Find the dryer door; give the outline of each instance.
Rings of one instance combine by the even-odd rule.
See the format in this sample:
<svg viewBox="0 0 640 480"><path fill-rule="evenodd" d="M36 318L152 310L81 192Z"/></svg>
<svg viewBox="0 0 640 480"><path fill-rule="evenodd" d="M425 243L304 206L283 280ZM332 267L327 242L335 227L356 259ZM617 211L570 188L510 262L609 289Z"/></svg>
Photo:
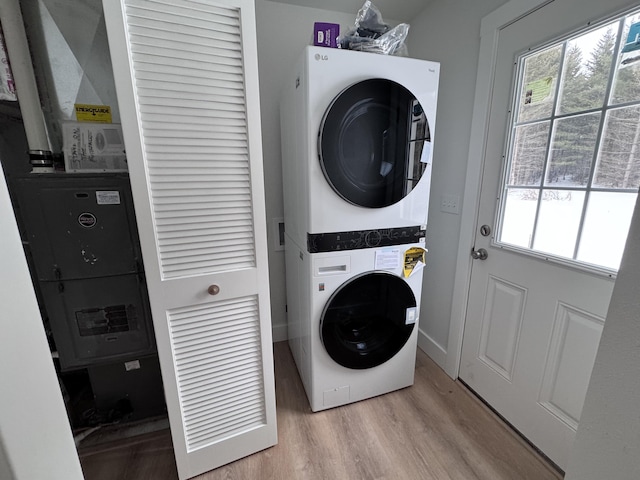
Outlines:
<svg viewBox="0 0 640 480"><path fill-rule="evenodd" d="M400 277L385 272L371 272L352 278L344 284L332 295L324 309L320 322L320 333L323 345L332 359L342 366L353 369L365 369L374 367L387 361L403 348L412 333L417 317L417 306L415 297L409 285Z"/></svg>
<svg viewBox="0 0 640 480"><path fill-rule="evenodd" d="M430 159L430 144L425 148L425 142L430 142L430 129L421 105L411 92L398 83L384 79L371 79L354 84L342 91L333 101L325 113L320 128L318 146L320 161L324 175L336 193L350 203L369 208L379 208L389 206L403 199L418 183Z"/></svg>

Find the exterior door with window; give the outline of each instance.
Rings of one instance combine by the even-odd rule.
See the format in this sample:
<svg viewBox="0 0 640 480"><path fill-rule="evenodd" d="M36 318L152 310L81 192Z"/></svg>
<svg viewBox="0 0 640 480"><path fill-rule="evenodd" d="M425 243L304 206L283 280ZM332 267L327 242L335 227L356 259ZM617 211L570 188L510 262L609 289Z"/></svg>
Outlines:
<svg viewBox="0 0 640 480"><path fill-rule="evenodd" d="M176 461L180 478L189 478L276 444L275 400L268 279L254 5L252 0L104 0L103 5L127 151L128 163Z"/></svg>
<svg viewBox="0 0 640 480"><path fill-rule="evenodd" d="M612 2L555 0L500 29L488 124L474 257L459 377L554 462L564 470L574 438L640 182L640 61L632 61L640 52L621 52L634 25L640 22L639 11L625 10L630 2L622 0Z"/></svg>

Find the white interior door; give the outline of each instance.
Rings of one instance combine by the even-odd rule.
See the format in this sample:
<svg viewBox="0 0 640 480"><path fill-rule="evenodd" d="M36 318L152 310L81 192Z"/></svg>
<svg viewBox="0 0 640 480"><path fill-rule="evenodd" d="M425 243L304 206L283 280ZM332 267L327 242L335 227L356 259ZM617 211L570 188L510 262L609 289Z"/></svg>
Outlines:
<svg viewBox="0 0 640 480"><path fill-rule="evenodd" d="M103 4L126 145L129 168L175 454L180 478L188 478L273 445L276 441L275 396L271 335L258 87L254 5L252 0L104 0Z"/></svg>
<svg viewBox="0 0 640 480"><path fill-rule="evenodd" d="M601 1L555 0L510 23L499 31L485 144L486 144L475 248L478 253L473 263L459 377L559 466L564 470L581 412L613 285L613 276L581 268L574 262L554 261L542 252L547 248L554 248L564 240L552 236L573 220L557 213L571 203L570 200L561 205L534 201L529 228L522 210L518 214L520 223L509 235L506 228L498 229L500 199L512 191L501 184L504 164L511 150L529 148L517 135L532 134L532 130L541 126L545 143L558 140L564 120L569 118L561 115L544 122L537 118L514 129L512 138L509 135L511 115L518 115L518 105L550 101L552 110L560 104L555 100L563 91L560 88L561 68L556 78L541 77L520 81L523 96L512 104L513 91L520 91L514 86L525 76L513 78L518 66L517 59L523 53L619 12L631 3L628 0ZM541 154L541 186L545 181L559 181L550 173L559 163L553 164L554 146ZM546 228L555 247L539 246L537 252L531 252L517 241L518 235L524 236L524 244L537 237L533 225L536 225L539 243ZM608 109L589 113L602 116L603 122L596 122L595 136L606 136L606 115L613 115ZM583 199L585 195L572 188L553 190L563 199ZM545 208L555 208L552 216L559 223L543 226ZM519 194L551 195L543 189L518 190ZM584 182L596 186L597 174L587 174ZM580 220L577 227L586 235L588 220ZM580 201L578 208L588 212L587 201ZM504 207L505 216L509 215L509 199ZM487 258L483 260L480 249L487 252ZM595 195L591 193L591 205L595 205ZM513 180L507 173L506 185ZM484 224L493 231L480 229Z"/></svg>

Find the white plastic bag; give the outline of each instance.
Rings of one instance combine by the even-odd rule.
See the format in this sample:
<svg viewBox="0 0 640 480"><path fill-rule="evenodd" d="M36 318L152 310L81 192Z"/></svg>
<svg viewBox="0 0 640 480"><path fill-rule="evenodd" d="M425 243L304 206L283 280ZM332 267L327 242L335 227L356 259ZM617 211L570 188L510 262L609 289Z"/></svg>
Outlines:
<svg viewBox="0 0 640 480"><path fill-rule="evenodd" d="M354 24L339 40L341 48L391 55L407 56L407 51L405 40L409 30L409 24L402 23L393 28L383 22L381 13L373 4L370 0L366 0L363 6L359 11Z"/></svg>

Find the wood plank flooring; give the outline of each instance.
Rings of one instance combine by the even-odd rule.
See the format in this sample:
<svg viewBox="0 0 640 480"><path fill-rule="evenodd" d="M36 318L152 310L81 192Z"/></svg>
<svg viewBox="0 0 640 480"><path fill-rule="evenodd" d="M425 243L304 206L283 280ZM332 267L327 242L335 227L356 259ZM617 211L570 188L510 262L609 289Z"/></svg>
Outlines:
<svg viewBox="0 0 640 480"><path fill-rule="evenodd" d="M538 480L563 478L459 383L453 381L422 352L418 351L414 386L375 398L322 412L312 413L286 342L274 344L278 429L278 445L198 477L199 480L268 479L329 479L333 480L352 479L491 480ZM79 452L86 480L172 480L177 478L169 432L163 431L105 445L81 448Z"/></svg>

